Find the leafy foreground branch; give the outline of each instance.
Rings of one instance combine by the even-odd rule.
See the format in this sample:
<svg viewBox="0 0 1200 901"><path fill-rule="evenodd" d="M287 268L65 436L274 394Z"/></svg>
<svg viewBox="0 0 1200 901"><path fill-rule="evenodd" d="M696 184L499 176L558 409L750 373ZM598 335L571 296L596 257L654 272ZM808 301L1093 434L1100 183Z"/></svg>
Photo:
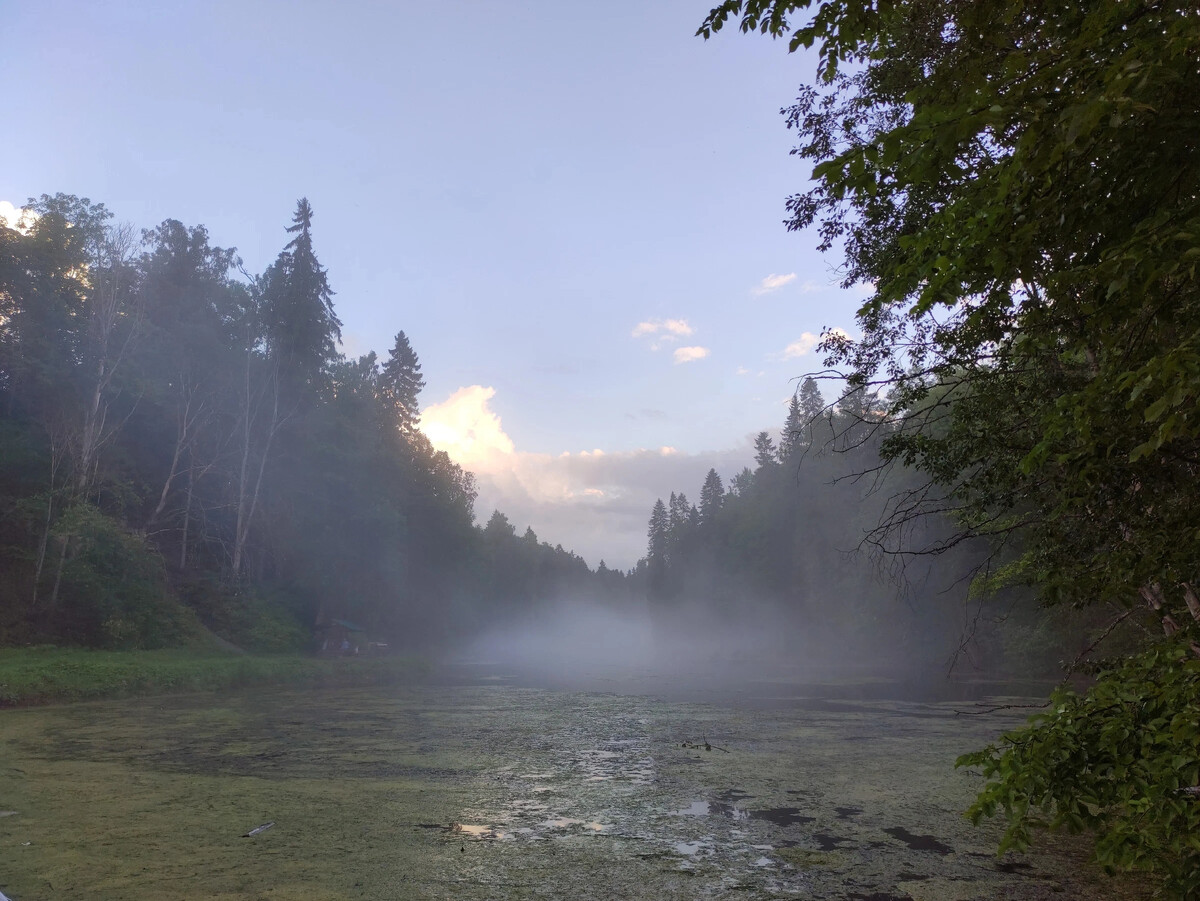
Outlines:
<svg viewBox="0 0 1200 901"><path fill-rule="evenodd" d="M1043 814L1067 827L1096 829L1098 859L1110 867L1154 869L1180 897L1196 897L1200 887L1195 787L1200 556L1200 162L1200 21L1195 4L1169 0L955 0L723 0L699 28L706 39L729 24L816 52L818 78L784 114L800 140L793 153L812 164L812 184L787 200L789 229L816 229L826 249L842 248L846 281L874 288L857 313L858 337L833 329L824 338L825 366L839 370L852 386L884 395L882 457L925 474L937 490L904 498L891 525L905 528L939 508L953 510L965 534L991 539L1008 582L1028 585L1046 605L1081 607L1148 605L1166 633L1159 645L1110 668L1087 695L1058 697L1054 712L975 758L994 781L972 812L977 818L1000 810L1010 815L1009 846L1026 843Z"/></svg>
<svg viewBox="0 0 1200 901"><path fill-rule="evenodd" d="M1200 896L1200 715L1200 663L1181 639L1155 647L1106 670L1084 695L1063 688L1054 695L1050 712L1032 716L1029 727L1004 736L998 744L959 758L957 766L980 766L989 783L967 813L973 822L1000 814L1008 823L999 851L1028 848L1036 829L1092 830L1096 836L1095 855L1107 871L1144 870L1163 876L1166 888L1184 899Z"/></svg>

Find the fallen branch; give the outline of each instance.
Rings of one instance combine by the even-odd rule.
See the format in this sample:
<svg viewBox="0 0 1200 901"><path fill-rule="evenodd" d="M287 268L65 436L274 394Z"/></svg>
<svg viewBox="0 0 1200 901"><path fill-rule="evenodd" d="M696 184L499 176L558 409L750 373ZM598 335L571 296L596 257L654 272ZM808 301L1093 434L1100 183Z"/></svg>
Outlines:
<svg viewBox="0 0 1200 901"><path fill-rule="evenodd" d="M681 747L685 749L690 749L703 750L707 752L714 750L718 750L726 753L730 753L728 749L710 744L706 739L699 743L685 741L681 743Z"/></svg>
<svg viewBox="0 0 1200 901"><path fill-rule="evenodd" d="M983 715L1003 710L1033 708L1040 709L1048 707L1050 702L1046 701L1041 703L1031 704L1015 704L985 705L979 702L975 706L983 709L973 710L954 710L955 715Z"/></svg>

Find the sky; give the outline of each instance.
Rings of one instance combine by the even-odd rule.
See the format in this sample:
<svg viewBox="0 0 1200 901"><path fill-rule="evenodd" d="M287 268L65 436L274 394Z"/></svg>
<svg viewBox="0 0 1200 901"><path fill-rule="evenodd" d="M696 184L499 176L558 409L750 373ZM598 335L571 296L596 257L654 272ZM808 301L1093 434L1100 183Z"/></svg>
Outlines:
<svg viewBox="0 0 1200 901"><path fill-rule="evenodd" d="M0 96L0 210L43 193L72 193L105 203L118 219L146 229L168 218L206 226L215 245L236 247L250 272L263 270L282 249L296 200L307 195L314 209L314 246L335 291L345 354L385 353L403 329L420 357L427 385L421 397L426 433L479 478L478 521L499 507L516 527L609 567L628 568L643 554L653 500L681 490L694 501L710 466L727 480L753 461L753 435L781 427L798 376L823 368L814 348L825 327L851 331L863 291L838 288L837 256L818 254L816 234L786 231L784 200L807 187L810 165L788 154L795 142L779 112L814 75L815 61L765 37L728 30L707 43L694 35L711 2L322 2L73 2L0 0L0 33L6 86Z"/></svg>

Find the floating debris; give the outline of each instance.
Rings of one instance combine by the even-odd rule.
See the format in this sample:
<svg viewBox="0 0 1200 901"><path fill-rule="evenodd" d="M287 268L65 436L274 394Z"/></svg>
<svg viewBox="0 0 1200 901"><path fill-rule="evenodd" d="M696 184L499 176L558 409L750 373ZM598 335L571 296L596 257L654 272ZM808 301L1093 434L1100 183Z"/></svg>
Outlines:
<svg viewBox="0 0 1200 901"><path fill-rule="evenodd" d="M245 837L252 837L262 833L273 827L276 823L274 821L270 821L250 830L242 836Z"/></svg>

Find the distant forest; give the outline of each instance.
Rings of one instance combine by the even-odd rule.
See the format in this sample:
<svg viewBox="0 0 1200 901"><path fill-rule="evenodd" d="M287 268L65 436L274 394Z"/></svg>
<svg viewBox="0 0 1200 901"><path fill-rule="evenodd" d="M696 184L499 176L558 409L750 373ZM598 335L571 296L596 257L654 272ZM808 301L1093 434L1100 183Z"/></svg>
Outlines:
<svg viewBox="0 0 1200 901"><path fill-rule="evenodd" d="M395 648L437 649L566 600L650 612L663 633L737 622L775 636L762 652L820 661L819 648L840 647L839 659L941 667L957 659L993 669L1019 646L1025 667L1061 657L1060 632L1030 603L1008 598L995 614L964 606L965 582L992 563L985 543L953 541L950 519L920 516L905 525L905 541L935 554L888 555L878 527L919 483L906 468L881 465L880 446L890 427L877 400L859 388L828 405L814 379L802 381L776 439L765 431L757 437L755 464L728 479L710 471L694 506L681 490L651 510L646 556L629 573L588 565L576 554L517 530L500 510L476 523L474 477L433 447L417 426L423 378L419 356L402 330L384 360L371 353L354 360L339 352L340 330L330 280L313 244L313 208L300 199L274 262L261 274L247 273L235 250L212 245L206 229L170 220L140 233L114 222L104 205L62 194L32 200L18 228L0 227L0 644L54 643L119 649L187 645L206 629L243 648L270 652L311 647L314 624L338 618L353 622Z"/></svg>
<svg viewBox="0 0 1200 901"><path fill-rule="evenodd" d="M418 355L402 330L383 361L373 353L352 360L339 352L340 327L329 279L313 245L311 204L300 199L278 256L262 274L246 273L234 249L213 246L205 228L170 220L142 233L115 223L104 205L62 194L32 200L18 228L0 227L0 645L48 642L112 648L146 648L188 643L203 626L246 649L302 649L320 619L345 618L400 647L436 646L554 597L622 593L622 573L592 573L581 558L515 530L499 512L481 528L474 526L475 481L416 428L423 377Z"/></svg>

